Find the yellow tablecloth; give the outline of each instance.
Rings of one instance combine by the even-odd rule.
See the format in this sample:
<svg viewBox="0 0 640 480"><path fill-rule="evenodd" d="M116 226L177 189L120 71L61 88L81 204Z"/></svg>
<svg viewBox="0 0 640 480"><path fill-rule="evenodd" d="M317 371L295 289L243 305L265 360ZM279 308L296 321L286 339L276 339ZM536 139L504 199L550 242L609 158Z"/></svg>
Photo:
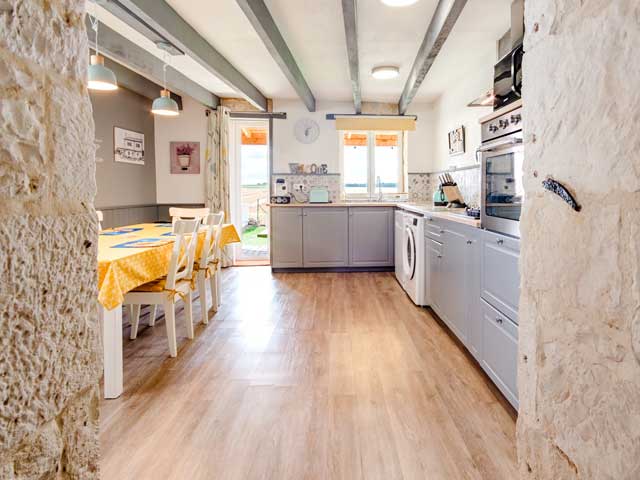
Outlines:
<svg viewBox="0 0 640 480"><path fill-rule="evenodd" d="M99 292L98 299L101 304L108 309L112 309L123 302L125 293L141 285L166 275L168 271L168 264L173 246L173 237L162 235L171 232L171 227L154 224L140 224L128 226L122 228L142 228L137 231L120 235L100 235L98 249L98 282ZM167 244L155 247L143 248L118 248L114 246L141 238L160 238L170 240ZM223 224L220 242L220 249L231 243L240 242L240 238L236 229L233 224ZM199 240L197 250L198 256L205 236L205 228L199 233Z"/></svg>

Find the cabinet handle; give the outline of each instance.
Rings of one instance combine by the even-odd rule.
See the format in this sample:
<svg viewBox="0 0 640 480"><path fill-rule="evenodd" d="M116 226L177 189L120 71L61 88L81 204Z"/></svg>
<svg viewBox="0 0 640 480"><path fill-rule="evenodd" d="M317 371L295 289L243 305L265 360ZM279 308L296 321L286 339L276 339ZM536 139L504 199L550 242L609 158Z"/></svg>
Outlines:
<svg viewBox="0 0 640 480"><path fill-rule="evenodd" d="M496 318L496 322L499 324L502 324L503 322L504 321L500 318Z"/></svg>
<svg viewBox="0 0 640 480"><path fill-rule="evenodd" d="M498 245L503 245L504 241L503 239L498 239L497 242Z"/></svg>
<svg viewBox="0 0 640 480"><path fill-rule="evenodd" d="M469 245L471 245L473 242L471 240L467 240L466 244L467 243Z"/></svg>
<svg viewBox="0 0 640 480"><path fill-rule="evenodd" d="M444 256L441 255L437 255L437 258L441 258Z"/></svg>
<svg viewBox="0 0 640 480"><path fill-rule="evenodd" d="M433 219L431 216L429 219L428 217L428 221L433 221Z"/></svg>
<svg viewBox="0 0 640 480"><path fill-rule="evenodd" d="M445 232L445 230L440 230L440 234L444 234Z"/></svg>

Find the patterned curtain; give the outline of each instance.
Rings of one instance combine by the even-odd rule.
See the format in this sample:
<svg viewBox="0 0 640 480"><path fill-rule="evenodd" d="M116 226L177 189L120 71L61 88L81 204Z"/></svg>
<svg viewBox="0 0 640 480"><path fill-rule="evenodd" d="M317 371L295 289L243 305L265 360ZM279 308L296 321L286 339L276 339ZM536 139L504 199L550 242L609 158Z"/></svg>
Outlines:
<svg viewBox="0 0 640 480"><path fill-rule="evenodd" d="M229 148L229 128L230 110L225 107L219 106L216 112L212 112L208 115L206 165L207 176L206 181L206 205L213 212L223 211L225 215L225 222L230 222ZM231 246L223 249L221 261L223 267L231 266L232 262Z"/></svg>

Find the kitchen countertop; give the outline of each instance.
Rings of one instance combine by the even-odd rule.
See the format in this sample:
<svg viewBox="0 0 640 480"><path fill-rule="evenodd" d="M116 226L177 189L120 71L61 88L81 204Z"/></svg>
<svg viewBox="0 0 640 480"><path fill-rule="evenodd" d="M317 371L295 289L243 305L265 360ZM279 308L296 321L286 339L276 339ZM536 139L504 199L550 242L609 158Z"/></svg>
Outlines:
<svg viewBox="0 0 640 480"><path fill-rule="evenodd" d="M432 203L398 202L338 202L334 203L316 203L312 204L306 203L275 204L270 203L266 206L277 208L298 208L303 207L305 208L328 207L394 207L424 215L428 214L440 218L478 228L480 228L481 224L480 220L464 215L464 209L459 209L460 213L452 213L451 209L444 207L434 207Z"/></svg>
<svg viewBox="0 0 640 480"><path fill-rule="evenodd" d="M331 207L396 207L399 202L379 202L344 202L322 203L294 203L284 204L268 203L267 206L272 207L285 207L283 208L292 207Z"/></svg>
<svg viewBox="0 0 640 480"><path fill-rule="evenodd" d="M452 213L451 209L444 207L435 207L430 203L420 203L407 202L395 204L397 207L408 211L424 215L428 215L471 226L476 228L480 228L481 224L480 220L466 215L463 209L458 209L461 213Z"/></svg>

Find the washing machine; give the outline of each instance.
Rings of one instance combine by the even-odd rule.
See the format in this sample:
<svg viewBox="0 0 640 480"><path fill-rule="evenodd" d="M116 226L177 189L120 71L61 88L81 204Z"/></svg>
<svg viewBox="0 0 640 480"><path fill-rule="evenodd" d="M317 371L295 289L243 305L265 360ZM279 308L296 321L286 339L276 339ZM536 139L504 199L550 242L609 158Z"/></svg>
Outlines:
<svg viewBox="0 0 640 480"><path fill-rule="evenodd" d="M407 211L397 210L396 215L396 276L405 291L415 304L421 306L426 305L425 292L425 276L426 272L424 244L424 216ZM402 222L398 222L397 212L401 212ZM401 231L398 230L401 224Z"/></svg>

